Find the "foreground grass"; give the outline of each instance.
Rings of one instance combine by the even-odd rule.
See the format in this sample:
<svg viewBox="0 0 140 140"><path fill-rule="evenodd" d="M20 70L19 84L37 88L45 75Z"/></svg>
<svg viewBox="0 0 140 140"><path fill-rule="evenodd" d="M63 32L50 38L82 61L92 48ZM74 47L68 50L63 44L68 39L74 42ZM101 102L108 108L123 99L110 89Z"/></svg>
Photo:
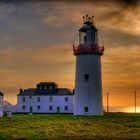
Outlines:
<svg viewBox="0 0 140 140"><path fill-rule="evenodd" d="M78 139L82 140L83 139L87 140L90 139L101 140L99 139L108 140L116 139L121 140L130 140L128 139L139 140L140 138L140 114L136 114L116 113L108 113L103 116L83 116L61 115L14 115L10 118L6 117L0 118L0 139L11 139L9 140L16 139L24 139L22 140L31 139L49 139L53 140L54 139L59 140L68 139L66 140L74 139L74 140Z"/></svg>

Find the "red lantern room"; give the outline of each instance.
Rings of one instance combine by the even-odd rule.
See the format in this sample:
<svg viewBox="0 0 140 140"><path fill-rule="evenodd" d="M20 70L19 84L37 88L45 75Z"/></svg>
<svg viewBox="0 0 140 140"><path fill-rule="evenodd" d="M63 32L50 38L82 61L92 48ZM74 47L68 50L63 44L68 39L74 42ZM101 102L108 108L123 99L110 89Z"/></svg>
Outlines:
<svg viewBox="0 0 140 140"><path fill-rule="evenodd" d="M95 27L94 22L93 20L94 16L89 17L91 16L85 15L87 16L83 16L83 21L84 25L79 29L79 33L75 40L73 47L74 55L85 54L90 54L103 55L104 50L104 46L103 45L101 46L97 45L99 44L98 33L98 29Z"/></svg>

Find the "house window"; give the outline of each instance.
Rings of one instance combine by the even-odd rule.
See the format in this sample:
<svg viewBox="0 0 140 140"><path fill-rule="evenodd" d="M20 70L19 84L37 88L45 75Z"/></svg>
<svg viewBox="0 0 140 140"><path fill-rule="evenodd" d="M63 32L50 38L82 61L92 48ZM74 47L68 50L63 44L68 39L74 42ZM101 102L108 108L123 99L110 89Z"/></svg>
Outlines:
<svg viewBox="0 0 140 140"><path fill-rule="evenodd" d="M52 90L53 88L53 86L49 86L49 90Z"/></svg>
<svg viewBox="0 0 140 140"><path fill-rule="evenodd" d="M88 112L88 107L86 107L84 108L85 112Z"/></svg>
<svg viewBox="0 0 140 140"><path fill-rule="evenodd" d="M84 36L84 42L86 42L87 38L87 36Z"/></svg>
<svg viewBox="0 0 140 140"><path fill-rule="evenodd" d="M68 110L68 106L65 106L65 110L67 111Z"/></svg>
<svg viewBox="0 0 140 140"><path fill-rule="evenodd" d="M25 110L26 108L25 104L24 106L23 104L22 109Z"/></svg>
<svg viewBox="0 0 140 140"><path fill-rule="evenodd" d="M52 102L53 101L53 97L49 97L49 102Z"/></svg>
<svg viewBox="0 0 140 140"><path fill-rule="evenodd" d="M42 86L37 87L40 89L38 90L42 90Z"/></svg>
<svg viewBox="0 0 140 140"><path fill-rule="evenodd" d="M44 86L44 89L47 90L47 86Z"/></svg>
<svg viewBox="0 0 140 140"><path fill-rule="evenodd" d="M68 102L68 97L65 97L65 102Z"/></svg>
<svg viewBox="0 0 140 140"><path fill-rule="evenodd" d="M37 110L41 110L39 109L41 108L39 104L37 107Z"/></svg>
<svg viewBox="0 0 140 140"><path fill-rule="evenodd" d="M25 97L22 97L22 101L25 102Z"/></svg>
<svg viewBox="0 0 140 140"><path fill-rule="evenodd" d="M40 97L37 97L37 101L40 102Z"/></svg>
<svg viewBox="0 0 140 140"><path fill-rule="evenodd" d="M29 96L29 99L33 98L31 97L33 96Z"/></svg>
<svg viewBox="0 0 140 140"><path fill-rule="evenodd" d="M84 80L87 81L89 80L89 74L84 74Z"/></svg>
<svg viewBox="0 0 140 140"><path fill-rule="evenodd" d="M52 110L52 106L49 106L49 110L51 111Z"/></svg>

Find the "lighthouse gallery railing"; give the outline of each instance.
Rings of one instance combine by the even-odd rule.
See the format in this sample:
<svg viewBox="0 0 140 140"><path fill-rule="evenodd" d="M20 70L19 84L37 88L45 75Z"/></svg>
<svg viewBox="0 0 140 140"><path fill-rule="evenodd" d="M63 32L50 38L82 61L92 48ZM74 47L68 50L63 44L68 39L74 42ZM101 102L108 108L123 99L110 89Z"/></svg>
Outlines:
<svg viewBox="0 0 140 140"><path fill-rule="evenodd" d="M102 55L104 51L104 45L103 47L99 47L98 45L87 46L83 45L79 45L77 46L73 45L73 51L75 55L82 54L86 54L84 53L89 54L98 54Z"/></svg>

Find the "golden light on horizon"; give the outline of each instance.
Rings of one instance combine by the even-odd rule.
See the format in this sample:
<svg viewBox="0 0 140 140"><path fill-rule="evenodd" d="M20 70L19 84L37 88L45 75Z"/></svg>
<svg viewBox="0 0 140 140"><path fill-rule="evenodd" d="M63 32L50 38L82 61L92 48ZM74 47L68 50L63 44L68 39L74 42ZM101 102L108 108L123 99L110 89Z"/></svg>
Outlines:
<svg viewBox="0 0 140 140"><path fill-rule="evenodd" d="M125 108L121 111L126 112L135 113L135 107L128 107L126 108ZM136 109L136 113L140 113L140 106L137 106Z"/></svg>

